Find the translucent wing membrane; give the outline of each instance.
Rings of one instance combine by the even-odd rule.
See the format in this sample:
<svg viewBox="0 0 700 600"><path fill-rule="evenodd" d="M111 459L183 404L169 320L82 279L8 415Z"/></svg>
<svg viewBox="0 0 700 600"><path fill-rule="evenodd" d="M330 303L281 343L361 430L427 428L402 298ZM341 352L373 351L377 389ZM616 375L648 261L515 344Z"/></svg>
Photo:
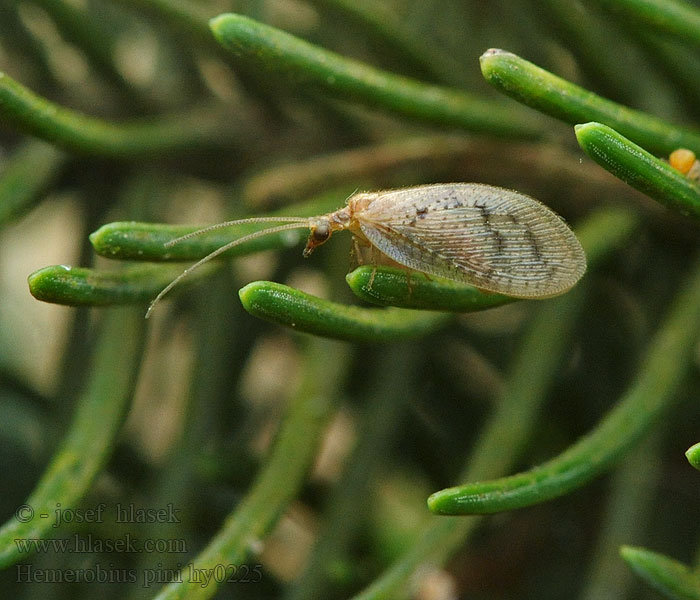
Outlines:
<svg viewBox="0 0 700 600"><path fill-rule="evenodd" d="M513 191L477 184L444 184L380 193L365 209L355 214L363 233L374 246L397 262L415 270L474 285L484 289L518 297L545 297L560 294L575 284L585 271L585 256L577 239L560 217L538 201Z"/></svg>

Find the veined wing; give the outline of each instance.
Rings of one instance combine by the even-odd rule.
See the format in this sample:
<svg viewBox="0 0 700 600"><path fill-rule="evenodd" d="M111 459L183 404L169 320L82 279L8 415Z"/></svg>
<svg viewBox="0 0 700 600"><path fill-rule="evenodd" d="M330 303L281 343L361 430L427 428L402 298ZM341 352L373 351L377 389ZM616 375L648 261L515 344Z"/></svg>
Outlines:
<svg viewBox="0 0 700 600"><path fill-rule="evenodd" d="M374 246L397 262L415 270L474 285L480 288L519 297L547 297L562 293L575 284L585 271L585 256L577 239L560 217L538 201L517 192L480 184L439 184L381 193L363 210L355 214L363 233Z"/></svg>

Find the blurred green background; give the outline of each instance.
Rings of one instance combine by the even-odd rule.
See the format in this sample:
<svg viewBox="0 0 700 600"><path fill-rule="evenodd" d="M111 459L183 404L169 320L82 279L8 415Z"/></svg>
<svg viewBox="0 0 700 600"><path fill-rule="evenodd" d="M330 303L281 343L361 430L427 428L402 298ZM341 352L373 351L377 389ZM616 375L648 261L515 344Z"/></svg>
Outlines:
<svg viewBox="0 0 700 600"><path fill-rule="evenodd" d="M689 565L697 565L700 479L682 454L700 438L698 342L681 357L670 409L650 418L645 436L616 461L611 472L558 499L491 516L431 516L425 500L433 492L459 483L479 455L504 469L478 475L484 480L528 469L560 454L598 424L632 385L699 248L696 222L665 208L605 172L579 149L572 128L503 96L482 78L478 57L489 48L503 48L610 99L692 128L699 115L698 44L612 10L601 0L384 1L298 0L203 1L148 0L0 0L0 70L45 100L99 121L66 121L89 140L79 141L50 122L61 112L33 100L34 114L0 97L0 518L7 520L0 541L7 544L0 596L10 598L244 598L347 598L363 592L392 568L406 567L388 593L365 598L663 598L635 577L618 553L621 545L642 545ZM394 341L351 342L323 339L260 320L243 310L237 291L252 280L272 280L342 304L359 304L343 280L352 265L349 236L339 235L305 261L299 245L237 257L177 290L144 321L147 294L128 307L61 306L37 301L28 293L27 277L42 266L64 264L115 272L122 264L96 255L87 236L107 222L126 221L200 225L282 209L293 215L296 203L324 212L341 206L352 192L449 181L474 181L516 189L549 204L576 229L600 208L623 207L640 223L588 271L573 307L554 300L522 302L445 319ZM378 101L324 91L283 66L269 70L218 45L206 21L224 12L236 12L382 70L468 93L530 127L533 135L460 126L436 116L417 120ZM162 590L181 567L184 575L214 539L221 541L229 583ZM104 505L104 516L14 535L22 504L58 509L64 520ZM532 371L532 411L513 412L500 430L492 417L530 381L522 369L541 358L547 366ZM177 518L130 518L117 523L118 508L177 510ZM14 540L64 539L69 546L26 552ZM243 529L238 539L224 523L229 514ZM700 2L683 4L700 16Z"/></svg>

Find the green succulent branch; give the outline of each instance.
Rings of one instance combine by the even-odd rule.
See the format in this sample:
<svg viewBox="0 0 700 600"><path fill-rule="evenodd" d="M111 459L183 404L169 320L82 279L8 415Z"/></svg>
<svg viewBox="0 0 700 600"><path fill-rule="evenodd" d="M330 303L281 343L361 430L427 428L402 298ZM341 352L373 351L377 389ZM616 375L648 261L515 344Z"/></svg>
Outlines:
<svg viewBox="0 0 700 600"><path fill-rule="evenodd" d="M230 148L239 142L232 126L224 120L224 115L213 113L210 109L193 111L189 113L136 122L116 123L88 116L58 105L39 96L4 73L0 73L0 118L26 133L34 135L75 153L126 159L133 159L150 155L159 155L203 149L219 149Z"/></svg>
<svg viewBox="0 0 700 600"><path fill-rule="evenodd" d="M382 342L408 337L417 337L429 333L450 319L448 314L440 313L411 311L398 308L370 309L336 303L321 299L284 285L265 281L257 281L247 285L240 290L239 295L244 308L252 315L300 331L322 336L358 342Z"/></svg>
<svg viewBox="0 0 700 600"><path fill-rule="evenodd" d="M665 161L658 159L611 128L599 123L588 123L575 126L576 135L582 149L598 164L632 186L665 205L682 213L696 218L700 217L700 186L696 183L672 167Z"/></svg>
<svg viewBox="0 0 700 600"><path fill-rule="evenodd" d="M563 79L507 51L492 49L483 54L480 59L482 72L486 80L504 93L524 104L572 125L593 121L607 125L650 151L666 155L681 147L689 148L700 155L700 131L670 124L659 118L608 100Z"/></svg>
<svg viewBox="0 0 700 600"><path fill-rule="evenodd" d="M585 281L566 295L543 303L524 333L492 414L478 436L471 454L464 463L462 479L479 479L506 472L515 465L529 438L535 430L539 413L567 346L567 339L584 304L586 293ZM462 545L478 524L478 520L453 517L442 517L429 520L416 537L415 541L392 565L364 590L355 596L352 600L382 600L399 596L421 565L441 565ZM592 269L629 238L637 226L636 219L626 211L606 210L591 216L580 232L581 240L587 252Z"/></svg>
<svg viewBox="0 0 700 600"><path fill-rule="evenodd" d="M196 260L202 258L233 239L266 229L270 224L242 224L220 229L182 241L167 248L165 243L197 230L201 226L171 225L128 221L105 224L90 235L90 241L97 254L112 259L162 262ZM296 245L309 234L307 230L299 229L265 236L242 244L232 249L223 256L230 257L241 256L256 252L271 249L284 249ZM336 209L345 195L344 191L327 193L302 204L295 205L270 213L270 216L283 217L305 217L316 216Z"/></svg>
<svg viewBox="0 0 700 600"><path fill-rule="evenodd" d="M690 464L696 469L700 470L700 442L692 446L687 450L685 454Z"/></svg>
<svg viewBox="0 0 700 600"><path fill-rule="evenodd" d="M18 508L14 516L0 528L0 567L6 567L27 556L15 540L29 540L44 537L55 522L54 514L57 509L70 509L79 503L110 456L130 403L141 361L145 329L142 311L131 308L119 308L108 311L104 316L100 336L85 389L78 402L73 422L62 443L26 503Z"/></svg>
<svg viewBox="0 0 700 600"><path fill-rule="evenodd" d="M514 298L495 293L488 293L466 284L461 284L437 277L426 278L421 274L408 274L404 270L366 265L359 267L346 276L346 281L355 295L368 302L381 305L417 309L462 312L469 312L491 308L515 301Z"/></svg>
<svg viewBox="0 0 700 600"><path fill-rule="evenodd" d="M257 546L296 495L312 465L325 428L338 400L339 386L343 379L347 363L347 350L332 341L311 338L305 341L304 374L301 384L295 393L278 433L272 450L249 492L226 520L217 534L192 562L192 572L207 572L221 565L241 565L251 556L259 552ZM190 580L188 572L183 569L182 580L170 583L157 594L154 600L205 599L214 595L220 582L213 578L204 585L201 581Z"/></svg>
<svg viewBox="0 0 700 600"><path fill-rule="evenodd" d="M691 273L685 286L677 296L665 321L650 344L636 379L618 404L600 423L594 430L560 455L535 469L500 479L467 484L437 492L430 497L429 504L432 511L439 514L484 514L516 509L545 501L568 493L609 469L638 442L670 407L679 384L688 367L690 355L700 330L700 305L696 301L700 291L700 262Z"/></svg>
<svg viewBox="0 0 700 600"><path fill-rule="evenodd" d="M152 265L139 265L116 270L106 271L57 265L45 267L31 274L28 279L30 293L38 300L58 304L73 306L106 306L137 303L146 303L153 299L161 289L181 273L183 267L179 265L167 267ZM200 275L205 275L211 269L204 269Z"/></svg>
<svg viewBox="0 0 700 600"><path fill-rule="evenodd" d="M644 548L629 546L623 546L620 551L622 558L634 572L638 576L669 600L700 600L700 575L685 564L658 553L653 552Z"/></svg>
<svg viewBox="0 0 700 600"><path fill-rule="evenodd" d="M314 88L341 99L359 101L371 107L380 107L393 113L433 124L456 127L471 131L509 137L540 137L540 131L533 116L516 113L510 108L475 97L463 91L428 84L382 71L361 62L347 58L308 43L287 33L241 15L225 14L212 19L210 23L213 32L219 42L236 56L261 69L285 76L306 90Z"/></svg>

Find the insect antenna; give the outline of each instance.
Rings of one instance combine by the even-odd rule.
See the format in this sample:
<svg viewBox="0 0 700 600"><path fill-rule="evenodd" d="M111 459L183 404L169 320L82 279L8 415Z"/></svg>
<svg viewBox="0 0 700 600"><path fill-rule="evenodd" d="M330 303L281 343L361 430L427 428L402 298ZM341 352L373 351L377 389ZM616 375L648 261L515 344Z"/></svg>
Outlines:
<svg viewBox="0 0 700 600"><path fill-rule="evenodd" d="M154 308L161 299L186 276L199 267L234 247L246 242L271 234L293 229L304 228L309 226L309 219L299 219L299 221L265 229L257 232L252 233L231 241L218 248L195 263L186 269L165 287L155 298L150 304L145 316L148 319ZM262 217L260 218L244 219L215 225L191 233L166 243L165 246L172 246L173 244L193 236L229 225L236 224L259 222L281 221L284 218L268 217ZM288 221L291 219L284 219Z"/></svg>
<svg viewBox="0 0 700 600"><path fill-rule="evenodd" d="M247 218L223 222L211 225L189 233L164 243L164 247L171 247L185 240L223 228L235 225L268 222L299 223L308 224L310 218L296 217L281 217L257 217Z"/></svg>

